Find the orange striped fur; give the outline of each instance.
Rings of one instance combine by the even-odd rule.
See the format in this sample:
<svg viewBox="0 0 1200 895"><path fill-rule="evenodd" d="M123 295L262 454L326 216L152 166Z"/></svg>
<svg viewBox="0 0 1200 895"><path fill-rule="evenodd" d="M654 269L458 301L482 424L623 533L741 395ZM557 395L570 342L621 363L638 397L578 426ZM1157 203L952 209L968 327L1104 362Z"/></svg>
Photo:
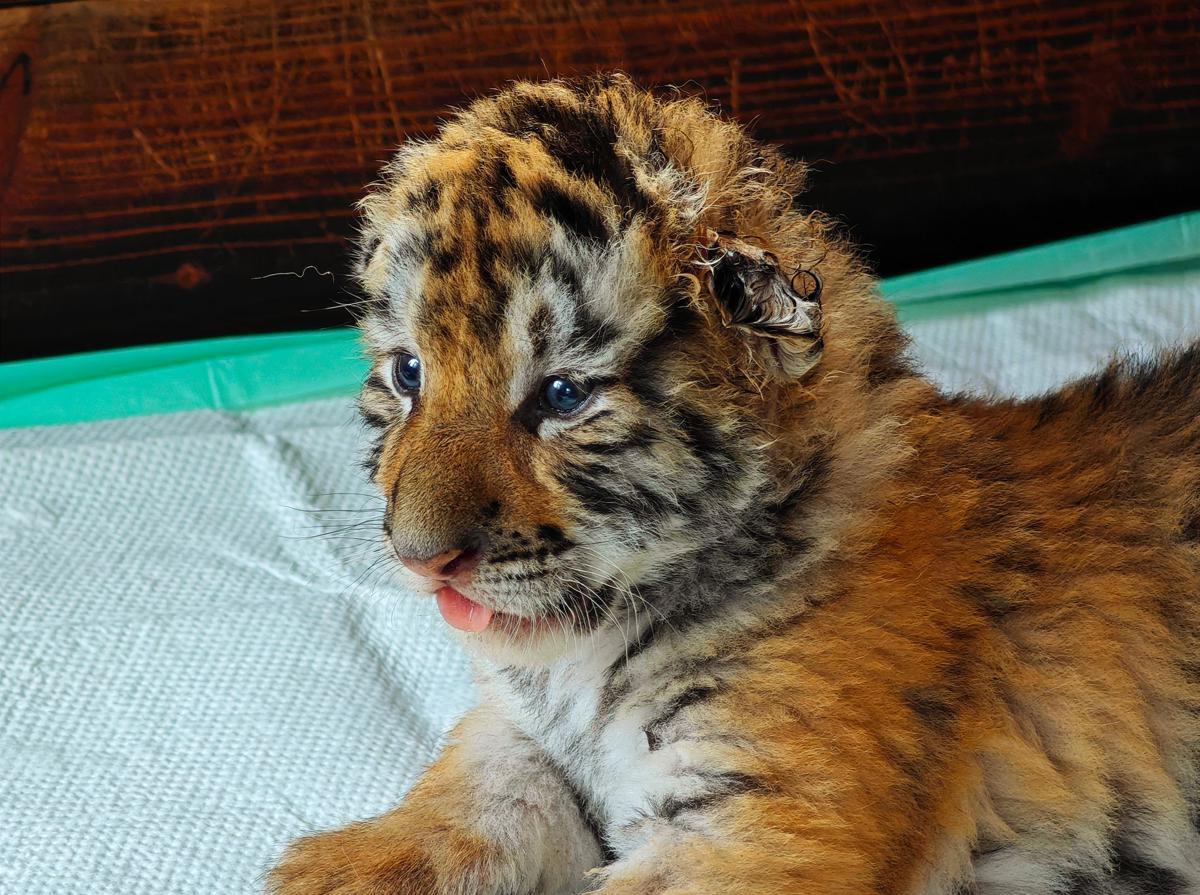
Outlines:
<svg viewBox="0 0 1200 895"><path fill-rule="evenodd" d="M380 435L368 466L388 502L386 536L399 557L430 574L411 578L418 590L453 589L491 621L461 639L474 658L481 702L454 733L451 745L393 814L297 842L270 877L276 895L601 893L605 895L817 894L822 895L1198 895L1200 886L1200 345L1142 363L1122 363L1039 400L1005 401L943 395L913 367L891 310L826 220L800 203L805 170L690 99L656 97L613 75L580 83L517 84L458 113L434 140L406 145L363 204L361 282L370 304L362 326L376 363L360 403Z"/></svg>

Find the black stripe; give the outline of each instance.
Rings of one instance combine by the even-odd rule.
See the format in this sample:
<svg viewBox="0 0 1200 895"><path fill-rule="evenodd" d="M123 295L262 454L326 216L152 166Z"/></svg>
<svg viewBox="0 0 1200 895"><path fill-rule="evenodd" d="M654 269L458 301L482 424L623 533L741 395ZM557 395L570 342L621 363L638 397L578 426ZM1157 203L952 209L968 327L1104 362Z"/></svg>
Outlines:
<svg viewBox="0 0 1200 895"><path fill-rule="evenodd" d="M613 456L644 449L646 445L633 438L625 438L610 442L591 442L581 443L578 447L585 452L598 456Z"/></svg>
<svg viewBox="0 0 1200 895"><path fill-rule="evenodd" d="M1018 608L1013 601L1000 590L990 584L969 582L960 587L960 592L965 600L974 605L992 622L1000 622Z"/></svg>
<svg viewBox="0 0 1200 895"><path fill-rule="evenodd" d="M496 110L502 117L501 129L517 136L539 136L544 133L547 126L560 127L564 122L581 117L573 103L564 103L560 98L543 95L510 95L500 99Z"/></svg>
<svg viewBox="0 0 1200 895"><path fill-rule="evenodd" d="M657 410L667 409L670 402L659 386L660 379L657 375L657 369L678 342L685 339L700 322L700 317L686 297L681 297L668 306L666 318L658 332L641 345L629 362L626 373L622 379L628 389L642 404Z"/></svg>
<svg viewBox="0 0 1200 895"><path fill-rule="evenodd" d="M571 333L568 338L571 345L580 346L586 346L594 351L604 350L618 335L618 329L610 322L599 320L577 301L575 307L574 320Z"/></svg>
<svg viewBox="0 0 1200 895"><path fill-rule="evenodd" d="M494 206L489 202L476 200L468 203L467 207L474 226L473 232L476 239L485 238L491 218L491 212ZM457 227L461 232L464 228L458 222Z"/></svg>
<svg viewBox="0 0 1200 895"><path fill-rule="evenodd" d="M388 384L378 370L373 368L369 374L364 384L365 388L375 389L388 395L392 394Z"/></svg>
<svg viewBox="0 0 1200 895"><path fill-rule="evenodd" d="M431 272L438 276L448 276L463 263L463 245L452 237L437 241L434 245L428 256Z"/></svg>
<svg viewBox="0 0 1200 895"><path fill-rule="evenodd" d="M550 673L545 669L534 669L516 666L504 666L498 669L498 673L507 680L510 685L521 694L522 698L531 699L540 696L544 697Z"/></svg>
<svg viewBox="0 0 1200 895"><path fill-rule="evenodd" d="M605 584L591 591L581 588L570 590L562 595L546 614L553 618L572 623L576 630L588 631L598 626L605 616L605 610L610 609L616 592L611 585Z"/></svg>
<svg viewBox="0 0 1200 895"><path fill-rule="evenodd" d="M789 535L784 529L803 508L805 503L826 486L830 476L832 461L826 448L817 448L804 462L796 472L796 479L787 493L767 507L767 515L775 522L775 528L771 535L778 538L795 550L804 551L811 549L813 542L811 538L799 538Z"/></svg>
<svg viewBox="0 0 1200 895"><path fill-rule="evenodd" d="M514 415L514 420L531 434L536 435L543 417L540 407L540 400L536 393L526 397L518 407Z"/></svg>
<svg viewBox="0 0 1200 895"><path fill-rule="evenodd" d="M436 212L440 204L441 192L441 184L435 180L430 180L421 188L410 193L407 198L410 208L421 212L430 213Z"/></svg>
<svg viewBox="0 0 1200 895"><path fill-rule="evenodd" d="M363 469L367 472L369 478L373 480L377 475L384 446L384 436L381 434L372 444L367 457L362 464Z"/></svg>
<svg viewBox="0 0 1200 895"><path fill-rule="evenodd" d="M443 344L451 344L454 340L454 333L446 318L455 312L444 305L440 306L430 301L426 300L419 305L417 313L418 324L424 333L431 336L433 340Z"/></svg>
<svg viewBox="0 0 1200 895"><path fill-rule="evenodd" d="M531 196L535 208L556 221L565 229L580 239L602 241L608 241L612 235L608 224L599 210L583 200L571 195L561 187L548 180L543 180L532 189Z"/></svg>
<svg viewBox="0 0 1200 895"><path fill-rule="evenodd" d="M737 772L721 772L703 775L705 782L711 784L712 788L703 793L686 798L668 797L659 802L655 807L654 813L669 821L676 819L681 813L699 811L709 808L731 797L753 791L763 791L767 790L759 778Z"/></svg>
<svg viewBox="0 0 1200 895"><path fill-rule="evenodd" d="M601 691L598 703L597 718L610 718L618 703L628 695L631 689L631 682L629 676L623 673L627 665L652 646L661 630L669 627L668 622L651 621L638 635L636 639L622 652L616 658L605 671L605 684ZM654 605L653 596L646 600L650 605ZM644 590L642 596L647 596Z"/></svg>
<svg viewBox="0 0 1200 895"><path fill-rule="evenodd" d="M506 217L512 212L508 204L508 194L520 188L516 176L507 157L502 154L481 157L474 175L479 187L479 195L471 204L477 209L495 210ZM486 219L487 215L476 212L477 225Z"/></svg>
<svg viewBox="0 0 1200 895"><path fill-rule="evenodd" d="M585 420L576 427L577 430L583 430L607 418L615 416L615 412L611 409L607 408L603 408L594 412Z"/></svg>
<svg viewBox="0 0 1200 895"><path fill-rule="evenodd" d="M645 422L637 421L632 424L624 434L611 441L595 441L583 442L578 445L579 449L587 453L598 456L614 456L651 448L661 437L657 431ZM593 380L590 384L594 388L616 383L614 381Z"/></svg>
<svg viewBox="0 0 1200 895"><path fill-rule="evenodd" d="M713 421L696 408L681 404L672 409L679 422L686 445L700 459L705 481L704 489L694 496L699 499L724 492L737 480L740 470L730 451L726 438Z"/></svg>
<svg viewBox="0 0 1200 895"><path fill-rule="evenodd" d="M559 475L559 481L590 513L599 514L627 515L642 519L648 514L661 519L679 507L672 495L660 492L637 480L620 478L611 481L617 475L611 468L600 462L593 461L580 464L572 463L566 466Z"/></svg>
<svg viewBox="0 0 1200 895"><path fill-rule="evenodd" d="M793 501L809 496L826 485L829 479L832 466L832 457L827 449L822 448L815 451L805 460L799 471L798 480L793 490L788 496L788 500Z"/></svg>
<svg viewBox="0 0 1200 895"><path fill-rule="evenodd" d="M374 411L360 406L360 413L365 424L372 428L381 429L387 428L389 421L385 416Z"/></svg>
<svg viewBox="0 0 1200 895"><path fill-rule="evenodd" d="M582 290L582 280L580 274L572 264L556 252L550 251L544 256L551 276L573 295L578 296Z"/></svg>
<svg viewBox="0 0 1200 895"><path fill-rule="evenodd" d="M1175 871L1159 866L1137 853L1131 843L1124 841L1117 843L1113 874L1114 879L1125 887L1122 891L1147 895L1181 895L1189 890L1187 881Z"/></svg>
<svg viewBox="0 0 1200 895"><path fill-rule="evenodd" d="M928 730L942 734L948 733L958 716L958 698L937 687L912 689L904 694L904 701L917 718Z"/></svg>
<svg viewBox="0 0 1200 895"><path fill-rule="evenodd" d="M397 241L394 248L394 252L397 257L404 256L417 260L423 259L429 255L433 248L434 239L431 233L423 231L419 233L409 233Z"/></svg>
<svg viewBox="0 0 1200 895"><path fill-rule="evenodd" d="M540 758L562 783L579 810L581 819L595 838L603 853L605 863L609 863L617 857L605 841L603 825L599 821L590 800L583 791L578 788L565 770L555 761L542 753L538 753Z"/></svg>
<svg viewBox="0 0 1200 895"><path fill-rule="evenodd" d="M381 237L373 235L365 239L360 248L362 259L364 266L369 262L370 258L375 252L380 245L382 241Z"/></svg>
<svg viewBox="0 0 1200 895"><path fill-rule="evenodd" d="M611 663L604 676L609 683L606 687L606 693L616 675L624 669L626 665L651 646L662 629L667 627L666 622L651 621L639 634L635 640ZM601 703L606 701L602 694ZM615 702L616 696L608 701ZM653 599L647 601L653 606Z"/></svg>
<svg viewBox="0 0 1200 895"><path fill-rule="evenodd" d="M499 243L487 239L486 255L481 245L481 260L486 256L493 265L497 261L511 272L520 275L534 275L546 265L551 263L551 255L544 243L530 241L522 238L517 238Z"/></svg>
<svg viewBox="0 0 1200 895"><path fill-rule="evenodd" d="M507 158L503 156L498 156L492 170L492 181L493 193L502 196L509 190L516 190L518 186L517 178Z"/></svg>
<svg viewBox="0 0 1200 895"><path fill-rule="evenodd" d="M571 540L564 540L560 542L535 548L529 547L502 552L488 557L488 562L493 565L499 565L513 561L533 559L543 560L551 556L556 556L566 552L576 546Z"/></svg>
<svg viewBox="0 0 1200 895"><path fill-rule="evenodd" d="M542 304L531 316L528 327L529 338L534 358L538 360L544 359L549 349L549 340L553 330L553 318L550 309Z"/></svg>
<svg viewBox="0 0 1200 895"><path fill-rule="evenodd" d="M545 569L537 569L537 570L521 573L503 574L505 573L497 573L497 577L501 580L515 582L524 582L541 579L546 577L547 573Z"/></svg>
<svg viewBox="0 0 1200 895"><path fill-rule="evenodd" d="M729 460L725 440L713 421L706 417L702 412L687 405L679 405L675 410L688 445L708 463L728 464Z"/></svg>
<svg viewBox="0 0 1200 895"><path fill-rule="evenodd" d="M1044 571L1041 555L1037 548L1031 544L1014 544L992 558L995 566L999 569L1004 571L1035 576L1041 575Z"/></svg>
<svg viewBox="0 0 1200 895"><path fill-rule="evenodd" d="M915 371L912 362L903 354L909 341L899 330L891 329L886 334L882 334L873 345L866 362L867 373L866 380L869 387L877 388L903 377L914 375ZM819 338L811 350L820 351L823 347L823 340Z"/></svg>
<svg viewBox="0 0 1200 895"><path fill-rule="evenodd" d="M478 302L470 307L470 320L473 329L479 339L486 344L494 343L499 337L508 308L510 290L497 279L497 265L502 255L502 248L490 239L478 234L476 241L476 272L483 292Z"/></svg>
<svg viewBox="0 0 1200 895"><path fill-rule="evenodd" d="M496 278L496 266L500 257L500 248L496 242L489 238L479 237L476 242L475 249L477 274L484 289L491 295L500 294L503 290L499 282Z"/></svg>
<svg viewBox="0 0 1200 895"><path fill-rule="evenodd" d="M601 476L610 471L601 464L589 463L581 466L574 464L568 465L558 476L559 481L580 503L588 511L595 514L606 514L636 511L636 507L631 507L628 498L600 481Z"/></svg>
<svg viewBox="0 0 1200 895"><path fill-rule="evenodd" d="M670 495L659 492L642 483L631 480L630 485L633 489L640 505L639 510L643 512L648 512L658 519L664 518L679 510L679 503Z"/></svg>
<svg viewBox="0 0 1200 895"><path fill-rule="evenodd" d="M685 340L701 322L700 316L686 295L678 295L666 309L666 315L659 330L642 345L629 363L630 380L651 372L656 365L662 361L668 350L680 341Z"/></svg>
<svg viewBox="0 0 1200 895"><path fill-rule="evenodd" d="M668 397L662 389L660 381L657 377L647 372L638 371L630 373L624 380L624 384L631 394L646 408L656 411L667 411L669 403Z"/></svg>
<svg viewBox="0 0 1200 895"><path fill-rule="evenodd" d="M1181 520L1179 527L1179 540L1186 542L1200 542L1200 510L1193 510ZM1194 495L1191 500L1191 506L1200 508L1200 495Z"/></svg>
<svg viewBox="0 0 1200 895"><path fill-rule="evenodd" d="M690 706L706 700L720 692L721 688L713 683L706 685L697 685L690 687L674 697L664 707L661 713L643 727L647 737L649 746L652 752L660 745L659 734L662 728L678 715L682 711Z"/></svg>
<svg viewBox="0 0 1200 895"><path fill-rule="evenodd" d="M639 507L625 495L604 485L600 482L589 478L584 474L577 478L560 480L579 501L586 510L596 515L618 515L622 514L636 515Z"/></svg>

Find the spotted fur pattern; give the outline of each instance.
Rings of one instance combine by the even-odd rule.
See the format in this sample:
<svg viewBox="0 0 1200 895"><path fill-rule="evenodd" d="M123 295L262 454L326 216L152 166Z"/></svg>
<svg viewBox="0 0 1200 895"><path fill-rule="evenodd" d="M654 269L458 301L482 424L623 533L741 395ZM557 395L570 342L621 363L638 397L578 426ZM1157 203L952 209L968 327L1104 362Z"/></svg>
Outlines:
<svg viewBox="0 0 1200 895"><path fill-rule="evenodd" d="M709 895L713 892L932 895L1198 895L1200 878L1200 345L1145 363L1123 363L1036 401L989 401L941 394L905 359L905 338L852 254L799 199L805 170L689 99L652 97L617 75L578 83L517 84L456 114L433 140L407 143L363 203L360 279L370 304L362 329L376 363L360 403L378 438L368 466L388 501L386 536L401 556L426 556L466 542L483 545L483 560L461 592L498 613L486 632L462 637L474 658L481 701L453 733L451 745L394 813L296 843L270 877L277 895L400 893ZM804 270L821 283L820 330L798 377L774 357L773 334L726 326L705 260L713 232L760 246L785 274ZM569 418L539 413L535 393L549 374L588 383L592 397ZM400 351L421 358L424 380L416 396L395 389L390 369Z"/></svg>

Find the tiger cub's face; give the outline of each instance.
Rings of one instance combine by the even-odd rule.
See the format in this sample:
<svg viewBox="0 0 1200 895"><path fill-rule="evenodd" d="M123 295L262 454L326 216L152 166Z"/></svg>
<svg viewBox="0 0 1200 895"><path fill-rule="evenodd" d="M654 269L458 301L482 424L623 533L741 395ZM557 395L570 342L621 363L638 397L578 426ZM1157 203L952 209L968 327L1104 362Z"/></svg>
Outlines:
<svg viewBox="0 0 1200 895"><path fill-rule="evenodd" d="M370 466L387 503L385 535L415 587L435 594L443 616L476 646L506 661L546 661L600 627L650 612L638 591L684 555L701 549L740 513L764 483L754 384L735 369L746 348L699 297L705 270L696 268L687 183L660 158L651 171L607 144L590 149L598 171L572 170L538 141L457 126L432 143L409 144L387 171L384 185L366 201L360 279L372 305L362 325L375 364L360 401L366 420L381 430ZM620 182L632 197L602 183L604 166L626 165Z"/></svg>

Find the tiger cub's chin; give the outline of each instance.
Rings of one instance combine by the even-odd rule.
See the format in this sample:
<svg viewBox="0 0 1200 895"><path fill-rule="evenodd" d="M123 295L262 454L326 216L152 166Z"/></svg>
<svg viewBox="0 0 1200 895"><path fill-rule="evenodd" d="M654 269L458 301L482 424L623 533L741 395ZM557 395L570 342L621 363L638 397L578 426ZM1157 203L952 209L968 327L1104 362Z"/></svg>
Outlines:
<svg viewBox="0 0 1200 895"><path fill-rule="evenodd" d="M505 666L535 667L550 664L577 648L588 633L574 630L567 622L550 619L530 620L511 615L497 614L483 631L460 634L460 641L470 653L477 655L496 665Z"/></svg>

